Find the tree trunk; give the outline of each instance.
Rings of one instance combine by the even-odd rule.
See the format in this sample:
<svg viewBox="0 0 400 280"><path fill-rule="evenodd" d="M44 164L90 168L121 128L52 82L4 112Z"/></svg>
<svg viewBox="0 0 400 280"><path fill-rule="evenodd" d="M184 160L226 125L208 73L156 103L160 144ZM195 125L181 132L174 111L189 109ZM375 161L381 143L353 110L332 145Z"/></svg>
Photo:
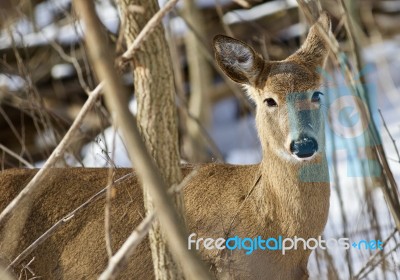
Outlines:
<svg viewBox="0 0 400 280"><path fill-rule="evenodd" d="M176 110L174 100L175 89L171 64L168 47L165 37L163 28L160 24L143 44L132 60L135 94L138 104L137 120L140 131L148 149L160 170L167 185L171 186L180 182L182 177L179 165L179 155ZM121 16L121 20L126 21L122 25L125 38L129 46L152 16L160 9L156 0L118 0ZM159 222L155 222L149 235L156 279L183 279L180 266L175 264L166 243L165 238L161 231ZM144 201L147 212L153 209L152 199L146 191L146 186L144 186ZM175 205L183 216L183 201L181 196L174 198ZM138 9L129 9L135 5L143 8L143 13Z"/></svg>

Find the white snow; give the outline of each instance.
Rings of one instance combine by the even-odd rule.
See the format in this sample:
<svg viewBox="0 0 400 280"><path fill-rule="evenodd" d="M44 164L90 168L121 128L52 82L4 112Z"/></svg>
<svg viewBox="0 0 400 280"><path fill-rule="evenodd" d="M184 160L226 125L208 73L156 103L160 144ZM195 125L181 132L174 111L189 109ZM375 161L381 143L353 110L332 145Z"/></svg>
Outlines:
<svg viewBox="0 0 400 280"><path fill-rule="evenodd" d="M97 2L96 3L96 11L101 21L107 28L107 29L113 33L115 33L118 31L119 21L119 15L117 9L113 6L109 0L105 0Z"/></svg>
<svg viewBox="0 0 400 280"><path fill-rule="evenodd" d="M56 79L60 79L64 78L71 77L75 74L75 69L72 64L64 63L62 64L58 64L53 66L51 70L51 74L52 78Z"/></svg>
<svg viewBox="0 0 400 280"><path fill-rule="evenodd" d="M112 166L123 167L131 167L132 165L131 161L129 158L127 150L123 142L121 135L115 131L114 127L108 127L101 133L91 142L85 145L82 149L81 153L83 156L83 163L85 167L108 167ZM132 98L129 103L129 108L132 114L136 116L137 110L137 102L135 98ZM75 165L79 165L77 162Z"/></svg>
<svg viewBox="0 0 400 280"><path fill-rule="evenodd" d="M35 6L34 15L35 22L33 24L28 18L22 17L10 26L13 36L12 41L8 32L3 30L0 34L0 50L8 48L12 45L13 40L18 47L23 46L30 47L47 44L50 41L55 41L62 44L70 44L78 42L83 37L82 29L84 26L78 22L71 22L61 26L59 22L54 22L54 19L57 14L63 13L67 14L71 12L67 9L71 4L69 0L65 0L59 1L53 0L51 1L46 1ZM101 21L111 32L116 33L119 23L118 13L109 0L103 0L101 1L96 1L96 10Z"/></svg>
<svg viewBox="0 0 400 280"><path fill-rule="evenodd" d="M11 91L15 91L22 90L25 85L25 80L19 76L15 75L12 75L0 74L0 87L6 87L7 89Z"/></svg>
<svg viewBox="0 0 400 280"><path fill-rule="evenodd" d="M297 1L270 1L272 2L267 2L256 6L250 9L246 9L236 10L228 13L224 15L223 19L224 23L229 25L249 21L253 21L266 16L269 15L286 10L293 7L297 7Z"/></svg>
<svg viewBox="0 0 400 280"><path fill-rule="evenodd" d="M197 0L195 1L198 7L202 8L213 7L218 3L221 5L225 5L234 2L231 0ZM167 0L158 0L160 7L162 7L166 4ZM177 7L181 7L182 6L184 1L178 1L177 6Z"/></svg>
<svg viewBox="0 0 400 280"><path fill-rule="evenodd" d="M125 146L120 135L121 134L116 133L114 127L109 127L104 130L102 134L99 134L93 142L91 142L83 147L82 152L84 156L83 163L85 167L108 167L112 166L123 167L131 167L132 165L130 160Z"/></svg>

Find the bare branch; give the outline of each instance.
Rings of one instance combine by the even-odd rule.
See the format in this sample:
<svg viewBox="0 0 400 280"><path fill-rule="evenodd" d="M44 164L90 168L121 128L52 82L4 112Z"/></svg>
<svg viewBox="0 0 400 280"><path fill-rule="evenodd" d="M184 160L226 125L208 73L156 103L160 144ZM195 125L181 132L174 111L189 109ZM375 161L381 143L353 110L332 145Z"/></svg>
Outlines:
<svg viewBox="0 0 400 280"><path fill-rule="evenodd" d="M378 111L380 115L384 126L392 142L395 149L396 154L397 156L397 160L394 161L399 162L400 162L400 156L397 146L396 141L393 137L389 130L385 120L382 113L380 109L378 109Z"/></svg>
<svg viewBox="0 0 400 280"><path fill-rule="evenodd" d="M354 277L354 279L362 279L366 277L385 257L381 257L381 259L374 263L374 261L378 255L380 255L383 251L379 250L371 256L365 264L360 270ZM388 244L389 240L393 238L397 232L397 229L395 228L390 235L386 238L382 244L382 248L383 248ZM400 245L398 243L397 246L389 252L390 253ZM389 254L384 254L386 255L385 256Z"/></svg>
<svg viewBox="0 0 400 280"><path fill-rule="evenodd" d="M27 167L33 169L34 167L33 165L17 154L3 145L1 143L0 145L0 149L2 149L2 150L15 158L25 165Z"/></svg>
<svg viewBox="0 0 400 280"><path fill-rule="evenodd" d="M171 249L176 259L181 263L186 263L183 267L184 273L188 279L209 279L208 274L204 267L193 252L188 250L185 242L186 238L186 234L182 226L177 212L173 205L171 198L167 193L167 189L158 169L157 169L142 140L134 116L129 112L127 99L128 95L120 80L120 78L113 69L113 62L110 56L111 51L98 27L100 25L92 1L74 1L75 9L86 24L86 32L85 37L91 60L100 79L104 80L105 84L105 98L107 106L112 113L115 123L121 130L128 148L128 152L142 180L143 184L148 187L148 191L154 202L155 209L165 233Z"/></svg>

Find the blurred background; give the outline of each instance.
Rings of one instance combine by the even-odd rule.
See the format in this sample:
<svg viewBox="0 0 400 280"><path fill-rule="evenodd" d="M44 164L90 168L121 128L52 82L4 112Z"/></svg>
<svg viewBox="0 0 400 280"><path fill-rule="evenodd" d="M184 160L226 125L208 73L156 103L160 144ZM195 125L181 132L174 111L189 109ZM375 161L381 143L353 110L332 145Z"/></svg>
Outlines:
<svg viewBox="0 0 400 280"><path fill-rule="evenodd" d="M319 5L331 15L333 32L339 51L332 54L323 73L325 82L322 88L326 123L327 147L332 189L330 215L324 235L324 239L347 237L350 241L369 240L384 240L384 250L358 249L316 250L312 255L309 267L311 279L400 279L400 247L399 225L394 217L400 210L393 201L389 202L382 189L382 170L373 151L377 145L384 148L389 166L397 182L400 178L400 158L396 144L400 137L400 0L322 0ZM235 164L254 164L261 160L260 146L254 123L254 105L246 98L241 88L229 81L218 70L213 59L212 38L217 34L225 34L247 42L268 60L282 60L297 49L307 34L310 19L304 6L305 1L283 0L181 0L173 11L163 21L175 76L176 104L179 116L179 131L182 162L223 162ZM0 170L16 167L40 168L64 135L86 100L88 92L98 84L90 66L82 39L84 28L74 14L69 0L27 1L2 0L0 7ZM116 131L110 125L109 114L100 100L81 126L80 133L57 166L126 167L131 166L124 144ZM119 31L121 23L115 3L110 0L97 0L96 8L110 42L114 44L117 54L122 54L126 46ZM135 115L137 106L134 94L132 73L129 68L121 71L125 83L131 90L130 110ZM368 108L368 118L364 127L359 109ZM376 128L380 136L371 141L368 131ZM398 201L398 188L392 185L392 200ZM143 12L140 7L132 6L132 12ZM159 0L161 7L166 1Z"/></svg>

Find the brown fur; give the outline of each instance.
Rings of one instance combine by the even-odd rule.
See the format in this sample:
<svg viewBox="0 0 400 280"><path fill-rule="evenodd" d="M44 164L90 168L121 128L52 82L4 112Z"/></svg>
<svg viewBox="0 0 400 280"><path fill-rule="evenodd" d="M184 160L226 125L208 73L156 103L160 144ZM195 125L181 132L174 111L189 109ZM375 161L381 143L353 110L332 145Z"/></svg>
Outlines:
<svg viewBox="0 0 400 280"><path fill-rule="evenodd" d="M263 159L260 164L247 166L220 164L208 164L199 167L198 175L190 181L184 191L184 196L189 234L196 233L198 237L209 237L216 238L229 236L252 237L260 236L264 238L281 236L288 237L316 237L322 233L326 222L329 206L329 184L327 180L320 182L306 182L299 176L302 169L310 178L317 178L322 174L327 178L328 170L323 149L310 161L299 161L292 158L288 151L289 131L288 106L295 106L296 100L289 102L288 95L296 92L315 91L321 82L315 67L322 67L328 50L313 26L306 41L299 51L282 62L266 62L246 44L231 38L220 36L215 39L216 60L227 75L237 82L244 84L257 106L256 121L263 150ZM104 198L93 203L82 213L74 217L26 259L24 263L36 257L30 267L37 275L47 279L93 279L105 268L107 261L104 237ZM21 237L17 241L17 251L12 250L13 246L2 242L5 230L11 225L0 225L0 257L9 262L59 219L74 209L107 184L108 169L96 169L70 168L66 169L53 169L46 182L46 192L35 203ZM202 257L218 279L298 279L307 278L307 263L311 251L298 249L287 252L283 257L280 251L255 251L250 255L246 255L244 250L200 251ZM124 181L116 187L116 195L112 202L112 235L113 251L117 250L144 216L142 193L136 177ZM32 170L14 169L0 172L0 211L4 208L23 188L36 171ZM146 240L138 248L120 279L153 279L150 250ZM311 132L324 148L323 120L315 119L313 125L322 127ZM263 101L267 98L274 98L279 105L275 108L267 107ZM330 28L328 18L324 13L319 20L327 32ZM132 171L128 169L118 169L115 178ZM186 176L191 169L187 167L182 170ZM16 273L20 270L19 266L14 268ZM296 124L303 130L302 124Z"/></svg>

